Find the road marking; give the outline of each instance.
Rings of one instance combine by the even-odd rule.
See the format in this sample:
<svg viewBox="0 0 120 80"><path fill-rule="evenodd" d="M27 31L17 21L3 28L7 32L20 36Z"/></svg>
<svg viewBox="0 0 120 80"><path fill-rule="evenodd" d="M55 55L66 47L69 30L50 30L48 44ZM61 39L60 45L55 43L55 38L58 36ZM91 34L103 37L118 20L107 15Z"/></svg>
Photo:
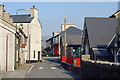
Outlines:
<svg viewBox="0 0 120 80"><path fill-rule="evenodd" d="M51 69L58 69L55 67L51 67Z"/></svg>
<svg viewBox="0 0 120 80"><path fill-rule="evenodd" d="M39 67L41 68L37 68L40 69L45 69L43 67Z"/></svg>
<svg viewBox="0 0 120 80"><path fill-rule="evenodd" d="M34 66L33 64L30 69L28 70L28 74Z"/></svg>

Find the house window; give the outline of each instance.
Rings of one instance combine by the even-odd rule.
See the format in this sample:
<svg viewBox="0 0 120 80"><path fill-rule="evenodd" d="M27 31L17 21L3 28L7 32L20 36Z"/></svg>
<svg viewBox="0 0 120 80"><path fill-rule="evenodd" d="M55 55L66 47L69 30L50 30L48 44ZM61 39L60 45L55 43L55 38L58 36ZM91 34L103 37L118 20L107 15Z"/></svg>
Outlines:
<svg viewBox="0 0 120 80"><path fill-rule="evenodd" d="M80 53L79 49L80 51L79 47L72 47L72 56L77 57L79 57Z"/></svg>
<svg viewBox="0 0 120 80"><path fill-rule="evenodd" d="M35 52L34 50L33 58L35 58Z"/></svg>

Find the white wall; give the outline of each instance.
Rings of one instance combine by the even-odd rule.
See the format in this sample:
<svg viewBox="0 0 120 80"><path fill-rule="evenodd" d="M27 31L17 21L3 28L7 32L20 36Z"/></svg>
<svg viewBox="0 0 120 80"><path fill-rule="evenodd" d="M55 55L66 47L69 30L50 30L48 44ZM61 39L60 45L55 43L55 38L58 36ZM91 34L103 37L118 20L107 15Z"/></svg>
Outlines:
<svg viewBox="0 0 120 80"><path fill-rule="evenodd" d="M20 24L23 24L23 30L28 37L27 40L27 54L25 56L25 60L29 60L29 52L30 54L30 60L38 60L38 52L39 50L41 54L41 33L42 29L41 31L41 26L37 18L34 18L31 23L17 23L18 26L20 26ZM34 54L34 49L35 51L35 58L33 58ZM29 50L30 47L30 52Z"/></svg>
<svg viewBox="0 0 120 80"><path fill-rule="evenodd" d="M31 23L30 28L31 26L31 60L38 60L38 52L39 50L41 54L41 26L38 20L39 19L34 18ZM35 52L35 58L33 58L34 56L34 50Z"/></svg>
<svg viewBox="0 0 120 80"><path fill-rule="evenodd" d="M2 56L2 44L1 46L2 42L2 38L1 33L2 35L2 30L0 28L0 70L1 72L1 68Z"/></svg>
<svg viewBox="0 0 120 80"><path fill-rule="evenodd" d="M14 70L14 66L15 52L15 34L11 33L10 33L8 35L8 71Z"/></svg>
<svg viewBox="0 0 120 80"><path fill-rule="evenodd" d="M0 52L1 58L1 70L4 71L8 70L9 71L13 71L14 69L14 59L15 55L14 57L15 49L15 34L5 29L0 26L0 31L1 29L0 34L0 42L1 48Z"/></svg>

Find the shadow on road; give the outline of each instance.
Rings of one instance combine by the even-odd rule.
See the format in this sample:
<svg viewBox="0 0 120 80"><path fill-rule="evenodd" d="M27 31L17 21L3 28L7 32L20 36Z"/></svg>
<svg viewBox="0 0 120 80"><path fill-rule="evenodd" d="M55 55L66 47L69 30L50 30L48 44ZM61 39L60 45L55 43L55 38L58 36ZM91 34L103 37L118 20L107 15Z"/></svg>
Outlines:
<svg viewBox="0 0 120 80"><path fill-rule="evenodd" d="M60 58L43 58L47 61L50 61L51 62L60 64Z"/></svg>

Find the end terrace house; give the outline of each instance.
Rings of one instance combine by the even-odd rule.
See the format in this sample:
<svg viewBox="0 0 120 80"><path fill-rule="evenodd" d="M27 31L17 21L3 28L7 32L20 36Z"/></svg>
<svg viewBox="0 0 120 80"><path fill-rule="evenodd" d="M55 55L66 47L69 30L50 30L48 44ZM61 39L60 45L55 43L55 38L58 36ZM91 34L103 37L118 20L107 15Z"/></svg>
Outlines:
<svg viewBox="0 0 120 80"><path fill-rule="evenodd" d="M27 44L27 53L25 57L26 62L36 61L34 62L39 61L41 61L41 29L42 27L40 22L38 18L38 9L35 8L35 6L32 7L34 8L26 9L30 11L30 14L23 14L19 14L19 11L18 12L19 15L12 15L11 16L13 19L14 24L18 24L16 25L20 27L25 31L25 33L28 37L27 42L26 46Z"/></svg>
<svg viewBox="0 0 120 80"><path fill-rule="evenodd" d="M19 66L20 66L25 63L25 59L24 56L26 51L24 50L23 49L23 45L21 44L26 44L26 41L27 37L23 30L22 29L17 27L13 24L13 20L10 16L10 13L4 11L4 5L0 5L0 70L3 71L12 71L16 69L18 65Z"/></svg>
<svg viewBox="0 0 120 80"><path fill-rule="evenodd" d="M3 71L13 71L14 70L14 66L15 52L15 39L16 29L14 25L12 24L13 22L12 17L11 19L10 14L4 11L4 5L0 5L0 70Z"/></svg>

